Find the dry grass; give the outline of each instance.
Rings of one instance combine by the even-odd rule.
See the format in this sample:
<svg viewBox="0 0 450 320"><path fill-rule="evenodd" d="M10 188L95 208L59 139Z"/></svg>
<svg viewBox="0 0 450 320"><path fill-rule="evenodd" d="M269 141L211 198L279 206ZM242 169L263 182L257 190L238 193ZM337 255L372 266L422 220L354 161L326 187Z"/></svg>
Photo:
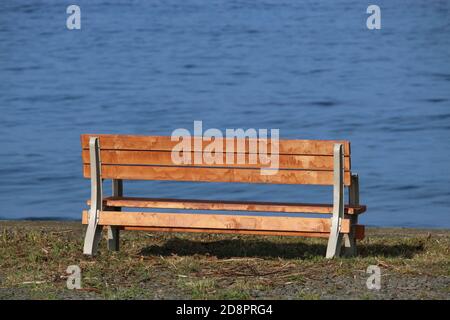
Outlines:
<svg viewBox="0 0 450 320"><path fill-rule="evenodd" d="M108 252L103 241L98 256L94 258L84 257L81 252L83 229L78 222L14 222L2 221L0 225L0 298L16 298L53 299L69 298L120 299L279 299L340 299L344 298L365 299L419 299L450 298L450 231L433 231L405 229L369 229L367 238L359 244L359 256L355 258L341 258L330 261L323 258L327 241L321 239L195 234L172 234L136 232L122 232L121 252ZM382 290L370 291L365 286L367 265L379 265L382 270ZM66 268L70 265L78 265L82 270L82 290L67 290L66 285Z"/></svg>

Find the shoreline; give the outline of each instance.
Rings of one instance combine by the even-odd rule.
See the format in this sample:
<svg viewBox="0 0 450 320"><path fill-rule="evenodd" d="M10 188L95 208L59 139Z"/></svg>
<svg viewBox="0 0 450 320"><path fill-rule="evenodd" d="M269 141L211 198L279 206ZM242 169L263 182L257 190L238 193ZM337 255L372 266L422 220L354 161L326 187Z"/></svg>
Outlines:
<svg viewBox="0 0 450 320"><path fill-rule="evenodd" d="M0 217L0 226L2 223L15 222L46 222L50 223L55 222L80 223L81 225L82 219L71 218L39 217L29 217L13 219L8 219ZM450 231L450 228L434 227L429 227L431 226L426 227L420 226L415 227L413 226L393 226L387 225L381 226L364 223L364 227L372 229L390 229L409 230L413 230L424 231L428 230L433 231L441 231L443 232Z"/></svg>
<svg viewBox="0 0 450 320"><path fill-rule="evenodd" d="M126 231L121 233L121 252L110 252L106 251L106 241L102 240L98 256L92 258L81 255L84 227L78 221L44 220L0 220L0 299L450 299L450 230L440 229L367 227L366 238L358 244L359 254L356 258L324 259L326 240L291 237L195 234L134 232ZM66 286L67 277L66 268L70 265L77 265L81 268L82 290L69 290ZM366 282L369 275L366 270L369 265L377 265L381 271L381 290L367 290Z"/></svg>

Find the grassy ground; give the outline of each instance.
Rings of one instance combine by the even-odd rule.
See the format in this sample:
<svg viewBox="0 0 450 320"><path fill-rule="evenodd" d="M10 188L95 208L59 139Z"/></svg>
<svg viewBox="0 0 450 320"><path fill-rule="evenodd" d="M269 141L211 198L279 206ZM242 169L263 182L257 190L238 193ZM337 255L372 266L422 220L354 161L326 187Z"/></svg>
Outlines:
<svg viewBox="0 0 450 320"><path fill-rule="evenodd" d="M111 253L106 250L106 243L102 241L99 255L92 259L81 254L84 228L77 222L60 222L0 221L0 299L238 299L450 299L450 231L403 229L387 229L369 228L366 239L359 244L359 256L355 258L342 258L329 261L323 258L327 240L298 238L194 234L172 234L137 232L122 232L121 251ZM69 290L66 286L68 265L78 265L82 271L82 290ZM366 272L368 265L378 265L381 269L381 290L367 290L366 281L369 276Z"/></svg>

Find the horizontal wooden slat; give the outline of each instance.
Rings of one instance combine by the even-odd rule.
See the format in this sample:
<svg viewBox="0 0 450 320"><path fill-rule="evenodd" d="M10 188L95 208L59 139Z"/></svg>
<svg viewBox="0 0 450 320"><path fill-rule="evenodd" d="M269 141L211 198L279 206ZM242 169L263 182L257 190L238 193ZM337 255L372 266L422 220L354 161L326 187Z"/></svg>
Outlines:
<svg viewBox="0 0 450 320"><path fill-rule="evenodd" d="M156 165L175 166L180 164L173 162L171 152L169 151L140 151L108 150L102 150L100 158L103 164L140 165ZM227 154L223 153L218 153L214 155L214 159L221 159L216 163L206 163L200 152L189 152L188 157L189 160L182 164L186 166L228 167L263 168L268 167L268 164L262 163L256 154L254 159L249 159L249 154L241 154L244 158L244 162L238 162L238 154L231 155L233 159L232 163L227 163ZM333 170L333 156L296 155L279 155L278 165L280 169L301 169L324 170ZM89 150L85 149L82 153L83 164L89 164ZM350 171L350 158L345 156L344 163L344 170ZM195 163L194 160L198 153L202 163Z"/></svg>
<svg viewBox="0 0 450 320"><path fill-rule="evenodd" d="M224 229L186 228L172 228L150 227L121 227L122 230L138 231L157 232L168 232L191 233L205 233L228 234L238 234L255 235L278 236L300 236L305 237L328 238L330 233L320 232L298 232L276 231L266 231L250 230L228 229Z"/></svg>
<svg viewBox="0 0 450 320"><path fill-rule="evenodd" d="M172 213L136 212L99 211L98 225L141 227L187 228L214 229L249 230L272 231L319 232L329 232L331 227L331 219L317 218L282 217L260 216L229 215L211 214L194 214ZM341 225L341 233L349 233L350 223L350 219L343 219ZM88 223L87 211L83 211L83 223Z"/></svg>
<svg viewBox="0 0 450 320"><path fill-rule="evenodd" d="M328 232L296 232L268 231L250 230L228 229L217 229L195 228L179 228L157 227L151 227L128 226L124 227L118 227L122 230L136 231L159 232L168 232L191 233L205 233L228 234L239 234L254 235L277 236L298 236L305 237L328 238L330 233ZM358 241L364 239L365 235L365 227L362 225L356 225L355 228L356 228L355 237ZM83 215L83 224L87 224L87 215L85 212Z"/></svg>
<svg viewBox="0 0 450 320"><path fill-rule="evenodd" d="M101 149L128 150L148 150L171 151L180 141L171 141L171 136L147 136L125 135L86 134L82 134L81 139L82 149L89 149L89 137L99 137ZM341 140L279 140L279 154L315 155L333 155L333 148L335 143L342 143L344 146L344 155L350 155L350 145L349 141ZM204 141L201 137L191 138L191 149L186 151L203 151L205 146L209 145L211 141ZM257 139L245 139L245 150L249 151L249 144L259 140ZM236 148L237 144L236 139L227 139L235 141L234 150L223 150L227 152L237 152ZM225 149L227 138L217 140L221 140ZM271 147L270 138L267 144L270 153ZM194 143L195 139L200 143Z"/></svg>
<svg viewBox="0 0 450 320"><path fill-rule="evenodd" d="M125 197L109 197L104 199L104 205L108 207L150 208L167 209L199 210L236 211L271 212L296 213L306 213L331 214L333 209L333 204L307 204L297 203L265 202L235 201L202 200L184 199L165 199L147 198ZM351 206L346 205L344 210L345 214L359 214L366 211L366 206L362 205L349 207ZM86 202L90 205L90 199Z"/></svg>
<svg viewBox="0 0 450 320"><path fill-rule="evenodd" d="M286 170L279 170L275 175L262 175L260 169L215 168L181 167L136 166L116 166L102 164L101 171L102 178L107 179L144 180L158 180L212 182L229 182L254 183L293 184L333 185L333 171L327 171ZM350 172L344 172L344 184L348 186L350 183ZM89 165L83 165L84 177L89 178L90 174Z"/></svg>
<svg viewBox="0 0 450 320"><path fill-rule="evenodd" d="M201 233L231 234L261 235L272 236L297 236L306 237L325 238L329 238L330 233L307 232L293 232L271 231L246 230L226 229L202 229L198 228L194 229L190 228L172 228L150 227L122 227L121 230L139 231L156 232L160 232ZM355 237L358 241L364 239L364 226L360 225L356 225L356 232Z"/></svg>

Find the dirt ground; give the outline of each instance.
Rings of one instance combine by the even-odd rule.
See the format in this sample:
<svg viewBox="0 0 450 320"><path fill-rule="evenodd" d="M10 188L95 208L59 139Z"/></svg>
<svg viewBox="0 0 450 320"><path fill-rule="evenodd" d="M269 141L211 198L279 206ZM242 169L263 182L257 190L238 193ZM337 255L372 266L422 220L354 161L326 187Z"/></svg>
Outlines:
<svg viewBox="0 0 450 320"><path fill-rule="evenodd" d="M99 254L93 258L81 255L84 227L78 222L38 221L0 221L0 299L450 299L450 230L432 230L377 228L368 228L365 239L358 244L359 255L354 258L325 259L326 240L289 237L265 237L259 236L130 232L121 232L121 251L108 253L105 241L101 241ZM65 270L73 264L81 268L81 289L71 290L67 288L68 275ZM371 265L379 266L381 273L380 289L368 290L366 283L371 274L367 273L367 268Z"/></svg>

